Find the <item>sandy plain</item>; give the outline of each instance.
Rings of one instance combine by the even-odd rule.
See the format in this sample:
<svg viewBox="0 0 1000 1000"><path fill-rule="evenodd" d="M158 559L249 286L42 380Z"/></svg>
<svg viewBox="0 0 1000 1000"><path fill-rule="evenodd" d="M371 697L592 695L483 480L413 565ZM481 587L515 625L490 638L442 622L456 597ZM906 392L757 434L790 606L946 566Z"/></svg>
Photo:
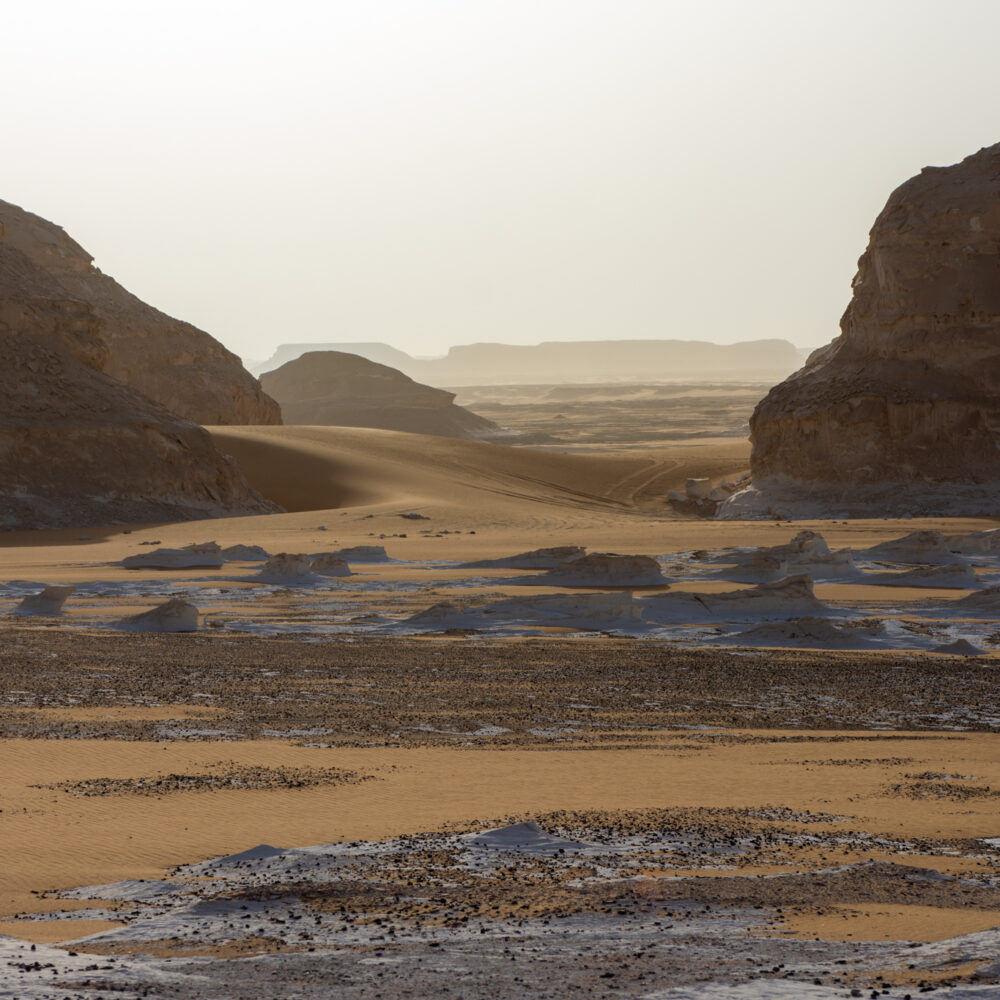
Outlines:
<svg viewBox="0 0 1000 1000"><path fill-rule="evenodd" d="M693 476L732 477L747 468L748 445L732 436L665 443L654 449L564 453L352 429L276 427L212 429L217 440L289 514L181 524L10 534L0 551L0 580L88 585L60 619L4 619L0 625L0 840L4 845L0 934L63 953L118 956L93 982L45 952L62 981L88 996L110 984L162 996L319 996L334 983L342 995L487 995L562 996L847 996L858 989L982 991L1000 978L988 961L1000 921L1000 726L994 653L972 659L919 652L720 649L709 644L552 630L527 637L458 632L408 636L363 632L364 615L406 614L438 601L517 595L509 572L483 571L472 580L452 564L552 545L584 545L595 551L658 554L784 543L805 527L821 530L831 547L864 548L923 527L954 534L997 527L988 520L773 522L721 522L682 518L663 508L662 495ZM211 886L211 897L254 909L262 892L299 899L319 925L331 912L350 933L306 941L286 933L292 916L239 933L213 924L161 933L143 901L106 896L98 903L58 895L75 887L132 880L191 880L182 867L268 843L285 848L360 842L375 845L352 878L368 887L331 900L330 889L295 878ZM398 563L364 565L324 594L246 583L249 567L177 572L128 571L115 564L128 554L210 540L296 553L381 543ZM462 835L527 820L554 834L619 852L582 876L546 852L515 854L502 878L466 865ZM124 634L107 623L173 593L193 599L216 625L188 635ZM725 927L743 965L716 966L720 952L658 953L666 912L710 942L701 917ZM828 583L816 595L848 607L956 598L955 591ZM266 985L244 964L253 956L286 956L286 986ZM594 945L586 972L551 926L575 923ZM185 978L207 955L228 968L192 985ZM417 963L454 946L462 956L433 974ZM735 586L722 576L683 585L708 592ZM21 984L13 995L46 996L41 985ZM429 923L460 936L430 940ZM474 942L461 936L472 920L482 930Z"/></svg>

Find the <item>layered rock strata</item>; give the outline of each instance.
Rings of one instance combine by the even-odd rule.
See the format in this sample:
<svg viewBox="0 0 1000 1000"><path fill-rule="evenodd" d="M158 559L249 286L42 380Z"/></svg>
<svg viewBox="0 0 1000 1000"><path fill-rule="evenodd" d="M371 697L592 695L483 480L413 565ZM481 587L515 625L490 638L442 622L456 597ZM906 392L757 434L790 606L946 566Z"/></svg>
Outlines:
<svg viewBox="0 0 1000 1000"><path fill-rule="evenodd" d="M1000 144L984 149L953 166L927 168L893 192L874 225L853 282L853 296L841 322L841 336L813 354L801 370L770 391L751 418L753 492L739 495L727 505L727 513L797 513L803 516L844 513L996 513L1000 506L1000 349Z"/></svg>

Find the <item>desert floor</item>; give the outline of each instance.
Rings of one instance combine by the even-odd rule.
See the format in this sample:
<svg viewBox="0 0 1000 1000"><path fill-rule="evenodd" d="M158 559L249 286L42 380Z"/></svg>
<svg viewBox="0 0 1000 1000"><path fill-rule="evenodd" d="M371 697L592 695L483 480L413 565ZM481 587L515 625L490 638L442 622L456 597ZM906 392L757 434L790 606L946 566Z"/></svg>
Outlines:
<svg viewBox="0 0 1000 1000"><path fill-rule="evenodd" d="M786 544L802 529L820 530L830 547L860 550L923 528L957 536L998 527L991 520L732 522L680 518L664 509L662 495L695 475L721 480L746 470L747 443L729 436L594 453L515 449L374 431L290 427L213 429L216 438L290 514L154 526L8 534L0 551L0 610L44 583L78 587L59 618L2 617L0 669L0 996L341 997L413 996L824 997L937 991L939 996L998 996L1000 973L1000 713L990 621L957 631L946 605L977 590L848 581L817 583L816 597L865 630L874 617L901 625L877 648L828 650L734 640L731 627L639 629L566 625L405 629L409 617L438 603L466 607L546 595L576 598L602 589L524 584L508 570L463 571L457 564L553 545L658 556L670 583L626 590L633 603L681 590L710 594L748 586L746 579L690 553ZM170 571L122 569L122 557L207 540L309 554L362 544L383 544L393 562L352 566L354 575L311 586L259 584L253 564ZM173 595L199 605L205 627L192 634L123 633L113 623ZM936 654L937 645L967 634L983 647L977 657ZM986 587L996 569L988 558L973 568Z"/></svg>

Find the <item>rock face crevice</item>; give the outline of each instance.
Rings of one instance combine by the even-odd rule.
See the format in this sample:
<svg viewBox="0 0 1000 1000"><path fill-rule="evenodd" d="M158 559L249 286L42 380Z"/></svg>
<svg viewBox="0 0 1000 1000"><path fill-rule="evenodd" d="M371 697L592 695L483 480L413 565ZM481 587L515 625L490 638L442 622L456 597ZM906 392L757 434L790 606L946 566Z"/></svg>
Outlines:
<svg viewBox="0 0 1000 1000"><path fill-rule="evenodd" d="M279 406L264 393L257 379L250 375L236 356L208 334L190 324L168 316L137 298L93 265L91 255L65 233L61 227L9 203L0 200L0 248L8 278L5 298L73 301L88 306L100 324L100 339L105 348L100 370L139 391L181 417L200 424L280 424Z"/></svg>
<svg viewBox="0 0 1000 1000"><path fill-rule="evenodd" d="M792 499L793 495L890 502L893 488L904 488L898 503L915 496L945 512L951 486L968 499L982 487L1000 482L1000 143L945 168L927 168L894 191L875 222L852 285L853 296L841 321L841 336L812 355L802 369L770 391L750 419L754 490Z"/></svg>

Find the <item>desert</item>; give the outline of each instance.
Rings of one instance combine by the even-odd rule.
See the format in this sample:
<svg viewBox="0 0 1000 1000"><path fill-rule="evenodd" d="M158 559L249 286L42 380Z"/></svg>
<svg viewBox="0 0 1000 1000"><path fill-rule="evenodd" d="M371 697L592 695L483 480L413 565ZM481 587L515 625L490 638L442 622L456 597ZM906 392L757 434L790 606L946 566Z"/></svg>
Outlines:
<svg viewBox="0 0 1000 1000"><path fill-rule="evenodd" d="M25 4L7 18L0 82L19 99L6 124L0 262L0 1000L614 1000L998 999L1000 994L1000 143L993 146L999 12L978 2L933 12L895 0L874 5L706 4L384 3L223 8L111 11L107 5Z"/></svg>

